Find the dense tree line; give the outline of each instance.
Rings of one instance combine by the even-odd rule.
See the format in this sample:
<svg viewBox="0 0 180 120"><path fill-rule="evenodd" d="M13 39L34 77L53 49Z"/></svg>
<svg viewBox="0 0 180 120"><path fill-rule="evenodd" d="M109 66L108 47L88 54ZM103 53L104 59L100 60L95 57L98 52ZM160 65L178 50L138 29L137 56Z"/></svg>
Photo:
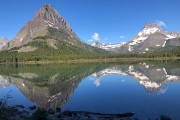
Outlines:
<svg viewBox="0 0 180 120"><path fill-rule="evenodd" d="M17 62L32 61L56 61L61 60L65 61L67 60L86 59L99 59L118 58L152 58L171 57L180 57L180 49L176 49L167 51L162 51L153 53L143 54L101 54L90 54L89 52L81 50L81 53L77 52L74 51L77 49L73 49L74 52L70 51L67 50L66 53L63 53L62 50L58 50L48 49L48 46L46 49L42 49L32 52L20 52L12 50L8 51L4 51L0 52L0 63L13 62L13 63ZM77 50L78 52L78 49Z"/></svg>

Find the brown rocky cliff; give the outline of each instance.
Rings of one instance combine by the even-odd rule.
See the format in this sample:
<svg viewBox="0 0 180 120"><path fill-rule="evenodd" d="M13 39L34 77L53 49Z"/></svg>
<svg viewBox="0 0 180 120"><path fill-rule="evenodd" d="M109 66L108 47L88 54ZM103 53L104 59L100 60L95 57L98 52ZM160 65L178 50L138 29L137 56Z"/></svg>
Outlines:
<svg viewBox="0 0 180 120"><path fill-rule="evenodd" d="M18 47L28 43L28 42L32 41L32 39L38 36L44 36L48 34L48 27L51 27L56 29L61 30L68 34L71 38L72 37L76 38L76 36L72 31L71 27L70 26L65 20L51 5L47 4L46 4L40 8L36 13L33 19L26 24L18 33L17 36L4 47L2 48L5 49L10 49L14 47Z"/></svg>

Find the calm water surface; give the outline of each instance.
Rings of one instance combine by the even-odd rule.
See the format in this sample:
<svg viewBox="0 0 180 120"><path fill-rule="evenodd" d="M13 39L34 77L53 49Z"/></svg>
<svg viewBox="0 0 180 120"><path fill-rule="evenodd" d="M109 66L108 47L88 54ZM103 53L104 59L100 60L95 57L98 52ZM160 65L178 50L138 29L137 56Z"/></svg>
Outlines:
<svg viewBox="0 0 180 120"><path fill-rule="evenodd" d="M73 65L3 65L0 66L0 98L4 98L7 94L11 96L8 100L8 105L24 105L27 110L29 106L35 105L39 107L48 109L50 108L55 109L60 106L62 110L98 112L103 113L120 113L133 112L134 114L133 118L144 119L159 119L161 115L166 115L176 120L180 119L180 62L161 63L147 62L148 63L140 62L142 63L103 65L102 64L96 65L79 64Z"/></svg>

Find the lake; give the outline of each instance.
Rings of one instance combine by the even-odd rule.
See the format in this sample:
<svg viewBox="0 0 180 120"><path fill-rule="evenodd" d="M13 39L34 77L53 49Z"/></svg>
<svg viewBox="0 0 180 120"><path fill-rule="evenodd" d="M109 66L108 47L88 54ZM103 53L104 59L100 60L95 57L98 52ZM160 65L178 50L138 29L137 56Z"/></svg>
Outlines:
<svg viewBox="0 0 180 120"><path fill-rule="evenodd" d="M128 63L106 64L71 64L67 65L63 64L41 65L0 65L0 98L2 99L7 96L10 96L7 102L8 106L23 105L28 111L30 106L34 106L47 109L55 109L60 107L62 111L70 110L71 111L83 111L110 114L118 114L131 112L135 115L131 118L146 119L160 119L161 116L164 115L176 120L180 119L180 62L176 61L162 62L138 62Z"/></svg>

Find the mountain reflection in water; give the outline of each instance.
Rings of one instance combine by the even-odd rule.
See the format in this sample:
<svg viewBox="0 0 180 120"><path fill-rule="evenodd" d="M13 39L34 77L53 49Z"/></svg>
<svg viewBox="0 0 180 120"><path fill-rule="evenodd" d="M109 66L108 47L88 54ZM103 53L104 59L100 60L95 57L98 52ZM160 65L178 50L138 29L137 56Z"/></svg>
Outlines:
<svg viewBox="0 0 180 120"><path fill-rule="evenodd" d="M148 92L153 92L157 91L163 86L170 82L180 82L180 69L178 66L175 68L168 68L166 69L164 65L164 67L160 67L153 65L155 64L140 63L139 64L131 65L118 65L111 67L105 69L99 72L92 74L96 79L95 79L94 83L97 87L98 86L100 85L100 81L103 76L111 75L114 74L123 75L127 75L131 76L136 80L142 85L145 87Z"/></svg>
<svg viewBox="0 0 180 120"><path fill-rule="evenodd" d="M87 64L59 65L20 65L16 66L12 65L0 65L0 94L1 99L11 88L14 93L12 96L13 98L9 100L13 103L14 98L18 97L17 94L23 94L26 99L15 103L22 104L27 101L32 101L31 105L34 104L41 108L50 109L48 108L55 109L59 107L63 110L69 109L75 111L83 111L106 113L112 112L113 113L121 113L132 112L137 113L137 117L144 116L143 119L147 116L159 116L163 113L169 115L168 110L164 110L162 106L157 106L157 109L152 107L150 103L155 104L167 102L169 107L171 101L167 101L162 102L162 99L158 98L156 99L156 96L165 94L169 89L168 85L172 82L174 87L170 86L171 90L173 88L179 90L178 83L180 80L180 69L179 64L171 64L153 63L149 62L147 63L141 62L143 63L129 64L110 64L102 65L104 64L94 65ZM172 118L178 118L178 112L172 110L178 110L170 108L168 109L175 113L170 114ZM170 92L167 99L171 99L169 97L172 92L175 98L177 101L180 97L178 94L174 94L175 91L170 90ZM151 101L155 99L157 103L154 103ZM134 91L134 94L133 94L129 91ZM133 102L131 99L137 100ZM178 103L175 101L173 105ZM141 89L142 85L145 88ZM153 94L149 97L148 94ZM136 111L137 108L140 111ZM141 113L143 109L144 113ZM152 95L154 97L152 100ZM147 100L145 102L142 100ZM158 111L160 113L155 113ZM141 103L142 101L145 103ZM141 105L145 105L144 107ZM179 105L175 106L178 107Z"/></svg>
<svg viewBox="0 0 180 120"><path fill-rule="evenodd" d="M3 74L0 75L0 86L1 88L5 88L12 84L16 86L29 100L36 103L39 107L49 109L49 108L54 109L58 107L62 107L67 101L71 96L81 80L90 75L95 71L98 71L105 68L104 66L81 65L49 65L45 66L43 65L41 66L29 65L27 66L20 66L16 68L12 66L7 66L1 69L3 73Z"/></svg>

